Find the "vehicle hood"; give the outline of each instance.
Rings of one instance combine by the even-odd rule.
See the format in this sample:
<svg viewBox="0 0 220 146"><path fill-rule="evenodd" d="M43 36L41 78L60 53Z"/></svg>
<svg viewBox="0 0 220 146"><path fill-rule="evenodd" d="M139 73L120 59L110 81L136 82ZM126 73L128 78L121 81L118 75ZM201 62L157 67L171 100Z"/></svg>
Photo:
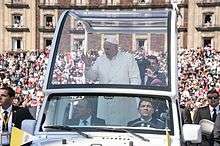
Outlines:
<svg viewBox="0 0 220 146"><path fill-rule="evenodd" d="M117 135L115 136L97 136L90 138L86 138L66 137L59 138L53 137L39 140L35 142L33 142L33 145L40 146L155 146L160 145L165 146L167 141L165 136L164 135L156 136L143 136L150 141L145 141L136 137L130 136L123 136ZM177 144L171 137L171 141L172 145L176 145Z"/></svg>

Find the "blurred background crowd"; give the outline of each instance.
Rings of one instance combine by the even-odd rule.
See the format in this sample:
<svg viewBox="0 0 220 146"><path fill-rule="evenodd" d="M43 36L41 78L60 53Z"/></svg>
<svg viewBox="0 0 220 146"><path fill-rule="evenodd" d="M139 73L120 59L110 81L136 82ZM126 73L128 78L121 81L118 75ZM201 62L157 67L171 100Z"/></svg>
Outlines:
<svg viewBox="0 0 220 146"><path fill-rule="evenodd" d="M42 102L44 94L43 95L42 88L44 77L44 72L46 68L49 53L48 50L45 50L41 52L5 52L4 54L0 54L0 81L1 85L8 85L12 87L16 92L16 97L14 98L13 103L15 106L28 107L32 106L36 106L41 102Z"/></svg>
<svg viewBox="0 0 220 146"><path fill-rule="evenodd" d="M194 112L197 108L207 106L208 102L207 101L207 93L210 89L215 88L216 88L219 93L220 91L220 52L216 52L214 48L208 47L206 47L202 48L193 48L186 50L181 48L178 52L178 87L180 102L181 107L186 108L190 110L193 117Z"/></svg>
<svg viewBox="0 0 220 146"><path fill-rule="evenodd" d="M210 88L215 87L220 91L220 52L216 52L214 48L208 47L202 48L196 48L186 49L180 48L178 51L178 81L179 99L181 107L186 107L192 111L200 107L207 105L206 93ZM22 52L6 52L0 55L0 84L7 84L13 87L16 92L16 97L13 102L14 105L24 107L37 106L43 100L42 85L43 87L44 74L47 64L49 54L49 50L45 49L44 51ZM82 80L77 81L77 77L82 77L83 71L83 64L79 54L75 53L73 60L69 59L68 54L63 56L59 56L60 64L58 63L59 68L55 66L56 69L54 73L53 80L58 83L63 83L68 82L73 83L77 82L78 84ZM165 61L164 56L160 54L161 55L155 56L160 63ZM140 52L134 52L137 61L144 54ZM95 58L98 56L99 52L94 52L90 55ZM165 63L160 64L160 69L166 68L164 65ZM65 69L70 67L72 68L67 71ZM61 63L65 62L65 64Z"/></svg>

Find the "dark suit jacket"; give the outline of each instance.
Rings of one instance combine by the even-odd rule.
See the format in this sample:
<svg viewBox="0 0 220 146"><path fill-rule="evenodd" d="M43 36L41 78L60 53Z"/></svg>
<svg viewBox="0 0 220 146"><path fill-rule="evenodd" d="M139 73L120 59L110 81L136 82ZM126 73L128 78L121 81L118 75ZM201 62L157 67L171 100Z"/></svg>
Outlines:
<svg viewBox="0 0 220 146"><path fill-rule="evenodd" d="M29 109L27 108L23 108L21 109L16 112L15 117L14 126L20 129L21 127L22 121L26 119L34 119L34 118L29 111Z"/></svg>
<svg viewBox="0 0 220 146"><path fill-rule="evenodd" d="M149 125L150 125L151 129L152 128L164 129L165 127L165 123L162 121L156 118L152 118L149 122L146 123L146 126ZM142 124L145 123L145 122L140 119L142 118L138 118L138 119L133 120L129 122L128 123L127 125L131 127L141 127Z"/></svg>
<svg viewBox="0 0 220 146"><path fill-rule="evenodd" d="M98 118L94 116L92 116L91 119L91 125L94 126L102 126L106 125L105 122L105 120ZM69 119L67 120L66 121L65 119L64 124L69 125L79 125L80 119Z"/></svg>
<svg viewBox="0 0 220 146"><path fill-rule="evenodd" d="M209 106L204 106L206 107L202 107L197 110L194 115L193 120L194 118L194 123L197 124L199 124L199 121L203 119L206 119L211 120L211 116Z"/></svg>
<svg viewBox="0 0 220 146"><path fill-rule="evenodd" d="M219 143L220 141L220 113L218 113L214 126L214 138L219 139Z"/></svg>
<svg viewBox="0 0 220 146"><path fill-rule="evenodd" d="M17 111L22 108L16 106L12 106L12 123L15 123L16 119L15 117L17 116L15 116Z"/></svg>
<svg viewBox="0 0 220 146"><path fill-rule="evenodd" d="M180 108L181 114L182 124L192 124L191 114L189 109L185 108Z"/></svg>
<svg viewBox="0 0 220 146"><path fill-rule="evenodd" d="M141 85L144 85L145 77L145 70L147 67L147 65L148 67L150 63L147 59L143 58L139 58L141 59L136 59L137 63L139 68L141 81Z"/></svg>
<svg viewBox="0 0 220 146"><path fill-rule="evenodd" d="M202 107L197 110L194 115L194 122L195 124L199 124L200 120L205 119L212 121L211 120L211 116L209 106L204 106L206 107ZM212 146L213 145L213 141L212 137L213 139L213 134L212 134L209 136L203 135L203 138L202 145Z"/></svg>
<svg viewBox="0 0 220 146"><path fill-rule="evenodd" d="M200 120L205 119L211 120L211 118L209 106L204 106L206 107L202 107L197 110L194 115L193 120L195 124L199 124Z"/></svg>
<svg viewBox="0 0 220 146"><path fill-rule="evenodd" d="M22 121L26 119L37 120L36 117L36 115L37 107L32 107L28 108L24 108L20 110L17 111L16 116L16 122L13 124L15 124L14 126L20 129L21 129L21 127ZM41 132L42 130L42 126L45 121L46 117L46 116L44 113L42 119L40 129Z"/></svg>

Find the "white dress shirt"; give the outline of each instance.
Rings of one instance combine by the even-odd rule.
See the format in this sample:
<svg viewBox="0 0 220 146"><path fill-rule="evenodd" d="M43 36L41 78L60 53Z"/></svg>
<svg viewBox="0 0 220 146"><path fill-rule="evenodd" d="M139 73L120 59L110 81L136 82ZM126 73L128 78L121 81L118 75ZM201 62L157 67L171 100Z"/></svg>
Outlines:
<svg viewBox="0 0 220 146"><path fill-rule="evenodd" d="M88 118L84 120L80 119L79 126L83 126L87 126L91 125L91 116L88 117ZM86 125L84 123L84 121L86 121Z"/></svg>
<svg viewBox="0 0 220 146"><path fill-rule="evenodd" d="M139 101L139 98L131 97L100 97L98 98L97 113L97 117L104 119L107 125L127 125L128 121L138 118L139 114L138 115L138 110L134 110L137 109Z"/></svg>
<svg viewBox="0 0 220 146"><path fill-rule="evenodd" d="M10 134L12 129L12 115L13 117L12 113L13 114L12 110L12 106L9 107L9 108L5 110L1 108L0 110L1 114L0 121L0 133L2 133L3 134L2 137L1 141L2 139L2 144L9 144L9 136L8 135L4 135L2 129L3 127L3 123L4 117L3 117L4 115L4 111L7 111L8 113L8 119L9 117L8 121L8 125L7 123L8 128L8 132L6 133Z"/></svg>

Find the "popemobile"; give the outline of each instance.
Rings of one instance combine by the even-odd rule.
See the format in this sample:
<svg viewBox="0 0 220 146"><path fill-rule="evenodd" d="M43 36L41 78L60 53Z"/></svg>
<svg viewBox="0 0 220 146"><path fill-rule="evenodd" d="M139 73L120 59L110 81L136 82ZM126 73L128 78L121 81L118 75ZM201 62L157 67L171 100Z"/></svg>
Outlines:
<svg viewBox="0 0 220 146"><path fill-rule="evenodd" d="M187 142L196 143L201 143L201 126L193 124L185 124L181 123L180 109L178 104L177 83L177 28L176 24L177 16L177 10L175 6L171 9L155 10L142 9L104 10L67 10L61 15L56 28L52 43L48 65L44 83L44 90L46 97L42 106L37 120L24 120L22 124L22 129L36 137L32 140L31 145L35 146L59 146L63 145L70 146L180 146Z"/></svg>

